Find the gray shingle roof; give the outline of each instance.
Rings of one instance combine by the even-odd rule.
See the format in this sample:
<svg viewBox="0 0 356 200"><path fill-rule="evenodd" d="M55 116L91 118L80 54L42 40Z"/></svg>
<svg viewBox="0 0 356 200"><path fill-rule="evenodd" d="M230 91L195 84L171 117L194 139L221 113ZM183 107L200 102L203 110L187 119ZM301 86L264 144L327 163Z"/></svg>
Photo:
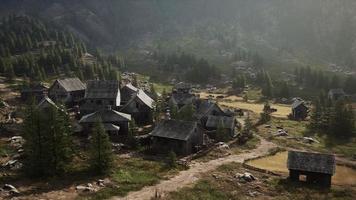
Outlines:
<svg viewBox="0 0 356 200"><path fill-rule="evenodd" d="M216 108L222 112L222 113L224 112L216 103L211 101L212 100L199 100L199 102L197 104L197 111L196 111L198 115L209 115L209 112L215 108Z"/></svg>
<svg viewBox="0 0 356 200"><path fill-rule="evenodd" d="M219 116L215 116L209 115L206 123L206 127L211 128L219 128L217 127L221 124L223 128L232 129L233 129L235 125L235 121L234 117Z"/></svg>
<svg viewBox="0 0 356 200"><path fill-rule="evenodd" d="M330 154L325 154L306 152L293 151L289 151L288 156L288 169L304 171L322 173L329 174L333 175L335 172L335 156Z"/></svg>
<svg viewBox="0 0 356 200"><path fill-rule="evenodd" d="M64 88L67 92L71 92L76 91L85 90L86 88L85 84L81 82L82 81L78 78L67 78L65 79L58 79L55 81Z"/></svg>
<svg viewBox="0 0 356 200"><path fill-rule="evenodd" d="M297 99L293 102L292 107L292 109L294 109L298 107L303 104L304 104L304 101L299 99Z"/></svg>
<svg viewBox="0 0 356 200"><path fill-rule="evenodd" d="M91 80L93 81L88 81L87 86L87 88L85 94L85 98L88 99L120 99L120 94L119 81L111 81L105 80Z"/></svg>
<svg viewBox="0 0 356 200"><path fill-rule="evenodd" d="M154 105L152 104L154 104L154 100L149 96L142 90L139 90L136 96L139 99L146 105L152 109Z"/></svg>
<svg viewBox="0 0 356 200"><path fill-rule="evenodd" d="M151 136L179 140L185 141L189 139L197 126L197 122L192 122L173 120L164 120L166 121L161 121L150 134Z"/></svg>
<svg viewBox="0 0 356 200"><path fill-rule="evenodd" d="M47 96L45 96L40 102L37 106L39 109L46 109L44 108L55 107L53 108L59 109L59 107Z"/></svg>
<svg viewBox="0 0 356 200"><path fill-rule="evenodd" d="M94 123L99 119L104 123L118 122L122 122L131 121L131 115L123 113L110 109L103 109L84 116L80 119L79 123Z"/></svg>

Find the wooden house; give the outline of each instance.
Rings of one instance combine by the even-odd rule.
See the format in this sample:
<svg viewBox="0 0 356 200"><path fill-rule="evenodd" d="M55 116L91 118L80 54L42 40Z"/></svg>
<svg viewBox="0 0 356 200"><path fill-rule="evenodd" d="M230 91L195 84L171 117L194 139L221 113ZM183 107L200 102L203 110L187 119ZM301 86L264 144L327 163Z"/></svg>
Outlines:
<svg viewBox="0 0 356 200"><path fill-rule="evenodd" d="M84 83L78 78L67 78L65 79L57 79L52 85L49 90L48 94L51 99L55 102L65 103L67 105L72 106L77 104L83 99L86 87Z"/></svg>
<svg viewBox="0 0 356 200"><path fill-rule="evenodd" d="M120 93L119 81L111 80L105 80L107 81L101 80L92 80L94 81L89 81L87 84L87 89L86 87L84 99L80 106L80 113L82 116L88 114L92 113L101 109L103 109L109 106L111 106L112 109L117 110L120 105L121 100Z"/></svg>
<svg viewBox="0 0 356 200"><path fill-rule="evenodd" d="M83 130L87 136L92 130L96 122L98 121L102 122L106 131L109 135L112 141L119 142L124 142L128 134L129 128L129 124L131 120L131 115L119 112L114 110L109 106L107 106L107 108L102 109L90 114L83 116L79 121L80 124L83 128Z"/></svg>
<svg viewBox="0 0 356 200"><path fill-rule="evenodd" d="M202 122L203 126L208 132L209 137L215 139L216 137L216 132L220 126L229 137L233 137L235 134L236 121L234 117L220 116L209 115L205 117L204 117L200 120L204 121Z"/></svg>
<svg viewBox="0 0 356 200"><path fill-rule="evenodd" d="M153 122L153 118L154 100L150 97L142 90L138 90L131 98L120 110L122 112L126 113L131 114L137 124L141 125L145 125L149 124Z"/></svg>
<svg viewBox="0 0 356 200"><path fill-rule="evenodd" d="M299 181L301 175L306 176L306 182L314 184L318 184L320 186L327 187L331 187L331 181L332 177L335 173L335 155L315 153L306 152L289 151L288 156L287 166L289 170L289 176L292 181Z"/></svg>
<svg viewBox="0 0 356 200"><path fill-rule="evenodd" d="M292 105L292 118L295 120L303 120L307 118L309 109L308 108L305 104L305 102L304 101L300 99L296 99Z"/></svg>
<svg viewBox="0 0 356 200"><path fill-rule="evenodd" d="M160 122L150 134L152 137L152 147L156 152L167 153L170 151L174 151L178 155L188 155L197 151L203 144L204 131L196 122L192 122L173 120L165 120Z"/></svg>
<svg viewBox="0 0 356 200"><path fill-rule="evenodd" d="M28 87L22 89L21 92L21 100L25 102L28 102L33 100L36 102L40 102L44 97L48 95L48 87L42 83L38 83L36 84L32 84Z"/></svg>
<svg viewBox="0 0 356 200"><path fill-rule="evenodd" d="M337 89L333 89L329 90L328 95L328 99L334 101L341 100L339 99L344 99L346 96L346 94L343 89L339 88Z"/></svg>

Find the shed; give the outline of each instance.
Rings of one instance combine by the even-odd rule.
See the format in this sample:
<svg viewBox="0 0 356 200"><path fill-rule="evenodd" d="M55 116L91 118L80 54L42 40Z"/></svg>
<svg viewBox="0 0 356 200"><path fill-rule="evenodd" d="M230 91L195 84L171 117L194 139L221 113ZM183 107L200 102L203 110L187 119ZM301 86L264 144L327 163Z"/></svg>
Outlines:
<svg viewBox="0 0 356 200"><path fill-rule="evenodd" d="M49 90L48 94L51 99L55 102L61 102L71 106L76 104L83 99L86 87L84 83L78 78L68 78L64 79L57 79L52 85Z"/></svg>
<svg viewBox="0 0 356 200"><path fill-rule="evenodd" d="M91 131L95 124L98 120L102 122L104 126L105 129L110 136L110 138L114 141L122 142L126 139L129 129L129 123L131 120L131 115L119 112L114 110L109 106L108 107L82 117L79 122L83 127L86 134L91 132Z"/></svg>
<svg viewBox="0 0 356 200"><path fill-rule="evenodd" d="M165 120L160 122L150 134L153 139L153 149L158 152L167 153L172 150L179 155L188 155L192 153L197 151L203 144L204 131L198 124L197 122L193 122L174 120Z"/></svg>
<svg viewBox="0 0 356 200"><path fill-rule="evenodd" d="M137 124L142 125L144 125L152 123L153 119L153 114L152 114L154 107L154 100L150 97L142 90L138 90L131 98L120 110L122 112L126 113L131 114Z"/></svg>
<svg viewBox="0 0 356 200"><path fill-rule="evenodd" d="M113 109L117 109L120 105L121 98L120 96L120 92L119 81L115 80L92 80L87 83L87 87L85 91L85 93L84 100L80 106L80 109L81 115L85 115L91 113L92 113L98 110L103 109L109 106Z"/></svg>
<svg viewBox="0 0 356 200"><path fill-rule="evenodd" d="M290 179L293 181L299 181L300 175L306 175L306 181L309 183L319 184L320 186L329 187L331 186L331 179L335 172L336 165L335 156L331 154L324 154L307 152L293 151L289 151L288 156L287 166L289 170L290 174Z"/></svg>
<svg viewBox="0 0 356 200"><path fill-rule="evenodd" d="M307 106L306 106L304 101L300 99L296 99L293 103L291 107L292 107L292 115L293 119L298 120L303 120L307 118L308 114L308 110L309 110Z"/></svg>

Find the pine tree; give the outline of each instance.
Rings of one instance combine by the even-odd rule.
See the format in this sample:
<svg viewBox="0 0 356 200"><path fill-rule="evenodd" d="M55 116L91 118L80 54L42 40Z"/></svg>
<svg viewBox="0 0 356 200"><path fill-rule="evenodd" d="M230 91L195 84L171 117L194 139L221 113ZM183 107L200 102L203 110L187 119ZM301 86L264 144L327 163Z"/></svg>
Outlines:
<svg viewBox="0 0 356 200"><path fill-rule="evenodd" d="M111 145L108 134L106 133L103 125L100 121L99 118L96 123L92 132L92 137L90 143L91 147L90 158L90 165L94 173L102 174L108 172L112 166L113 160L113 155Z"/></svg>
<svg viewBox="0 0 356 200"><path fill-rule="evenodd" d="M216 140L220 142L224 142L228 141L230 137L229 136L227 132L224 128L222 121L220 121L217 128L216 133Z"/></svg>
<svg viewBox="0 0 356 200"><path fill-rule="evenodd" d="M195 111L194 107L192 103L188 104L181 108L178 113L178 119L186 121L193 121L194 119L194 115Z"/></svg>
<svg viewBox="0 0 356 200"><path fill-rule="evenodd" d="M177 158L176 154L172 149L168 154L167 161L167 165L171 168L175 168L177 165Z"/></svg>

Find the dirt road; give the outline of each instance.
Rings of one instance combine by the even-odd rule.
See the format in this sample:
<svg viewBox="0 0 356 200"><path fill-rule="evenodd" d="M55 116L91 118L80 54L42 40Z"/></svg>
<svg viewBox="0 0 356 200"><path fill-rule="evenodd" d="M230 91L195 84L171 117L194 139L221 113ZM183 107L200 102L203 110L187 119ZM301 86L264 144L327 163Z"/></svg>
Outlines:
<svg viewBox="0 0 356 200"><path fill-rule="evenodd" d="M259 146L255 149L250 152L237 155L232 155L207 162L204 163L200 162L193 162L188 170L180 172L178 175L168 180L163 181L156 185L152 186L145 187L139 191L131 192L125 197L113 197L112 200L148 200L155 196L157 192L162 196L167 193L174 191L187 186L192 186L196 181L200 179L202 174L209 171L213 170L220 166L231 162L235 162L242 163L246 160L262 156L268 154L268 151L276 146L276 145L261 138L260 137L261 142Z"/></svg>

